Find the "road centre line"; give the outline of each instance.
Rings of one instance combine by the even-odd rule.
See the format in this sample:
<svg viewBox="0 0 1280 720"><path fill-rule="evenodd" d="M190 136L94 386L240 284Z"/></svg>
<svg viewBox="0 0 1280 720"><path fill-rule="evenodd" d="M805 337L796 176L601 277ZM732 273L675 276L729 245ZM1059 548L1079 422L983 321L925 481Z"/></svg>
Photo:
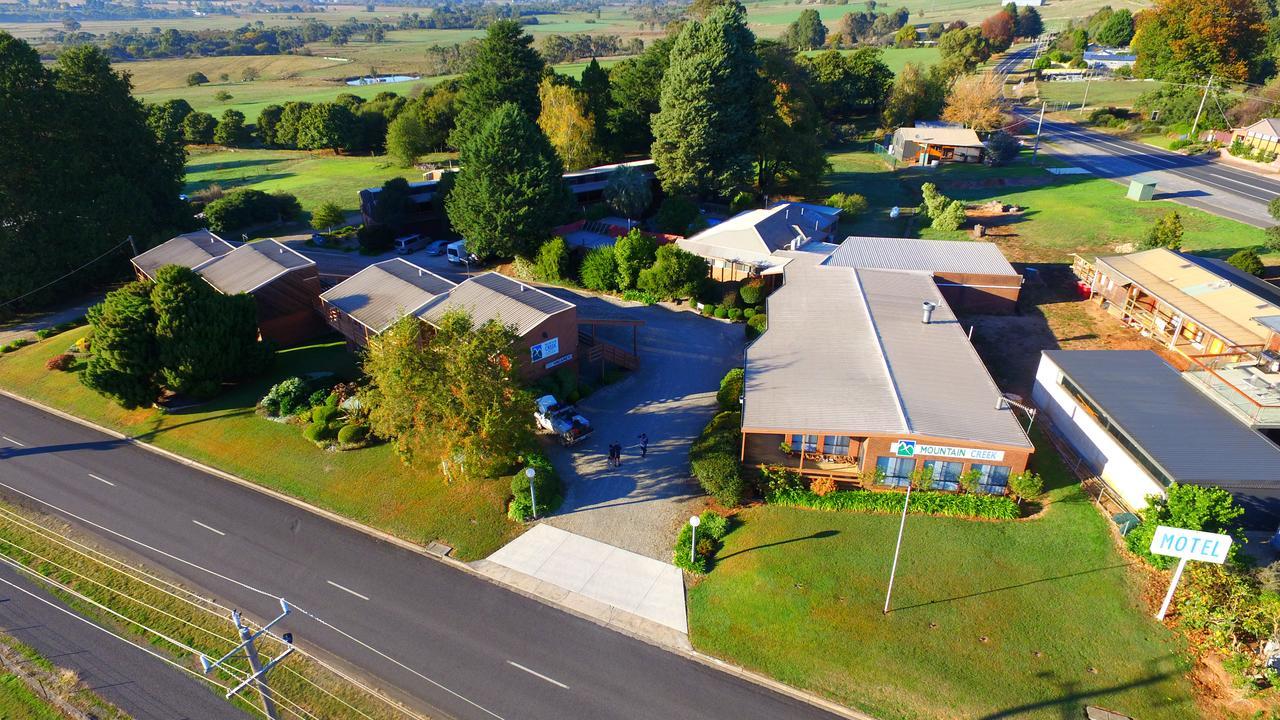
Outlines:
<svg viewBox="0 0 1280 720"><path fill-rule="evenodd" d="M366 601L370 601L370 598L353 590L330 580L325 581L332 586L337 588Z"/></svg>
<svg viewBox="0 0 1280 720"><path fill-rule="evenodd" d="M89 477L103 483L113 487L117 485L114 482L107 480L92 473L88 473Z"/></svg>
<svg viewBox="0 0 1280 720"><path fill-rule="evenodd" d="M547 682L555 685L563 689L570 689L569 686L540 673L533 670L513 661L508 660L507 663L518 669L535 676Z"/></svg>
<svg viewBox="0 0 1280 720"><path fill-rule="evenodd" d="M211 526L194 519L193 518L192 522L197 525L205 529L215 533L221 536L225 536L226 533Z"/></svg>
<svg viewBox="0 0 1280 720"><path fill-rule="evenodd" d="M22 443L7 436L0 435L0 439L2 439L19 447L26 447L26 445Z"/></svg>

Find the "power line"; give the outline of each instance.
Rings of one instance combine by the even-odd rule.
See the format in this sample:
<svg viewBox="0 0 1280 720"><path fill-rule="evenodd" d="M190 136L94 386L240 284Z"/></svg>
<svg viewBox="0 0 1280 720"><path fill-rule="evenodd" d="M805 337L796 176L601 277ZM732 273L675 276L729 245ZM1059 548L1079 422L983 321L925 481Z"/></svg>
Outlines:
<svg viewBox="0 0 1280 720"><path fill-rule="evenodd" d="M129 238L121 242L109 249L104 253L56 279L24 294L1 303L0 308L9 305L41 291L65 279L114 252L124 245L133 243L133 239L131 235Z"/></svg>

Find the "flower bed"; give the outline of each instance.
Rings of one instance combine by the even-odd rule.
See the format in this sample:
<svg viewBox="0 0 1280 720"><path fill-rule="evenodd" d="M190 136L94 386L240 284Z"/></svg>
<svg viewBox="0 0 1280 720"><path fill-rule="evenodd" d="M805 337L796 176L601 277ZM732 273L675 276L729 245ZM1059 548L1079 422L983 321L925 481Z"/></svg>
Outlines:
<svg viewBox="0 0 1280 720"><path fill-rule="evenodd" d="M893 514L901 512L905 494L900 492L859 490L837 491L821 496L809 490L792 488L776 490L768 495L767 502L777 505L835 511L849 511ZM1019 505L1008 496L979 494L960 494L932 491L913 491L908 512L912 514L993 519L1017 519L1020 515Z"/></svg>

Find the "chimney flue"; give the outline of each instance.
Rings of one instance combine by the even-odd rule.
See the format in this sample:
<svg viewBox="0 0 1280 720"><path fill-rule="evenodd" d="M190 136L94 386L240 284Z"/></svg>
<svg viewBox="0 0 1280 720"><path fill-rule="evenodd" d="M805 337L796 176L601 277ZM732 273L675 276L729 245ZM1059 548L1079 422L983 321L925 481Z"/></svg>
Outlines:
<svg viewBox="0 0 1280 720"><path fill-rule="evenodd" d="M929 301L924 301L922 304L922 313L921 322L924 324L930 324L931 322L932 315L937 306L938 305Z"/></svg>

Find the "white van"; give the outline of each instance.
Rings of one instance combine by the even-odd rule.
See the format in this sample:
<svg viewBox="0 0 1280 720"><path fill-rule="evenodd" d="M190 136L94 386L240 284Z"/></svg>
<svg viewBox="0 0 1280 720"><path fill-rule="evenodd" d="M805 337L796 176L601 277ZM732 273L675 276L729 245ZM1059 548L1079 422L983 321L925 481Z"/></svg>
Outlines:
<svg viewBox="0 0 1280 720"><path fill-rule="evenodd" d="M428 239L419 234L415 234L405 236L395 239L393 246L395 250L398 254L409 254L423 249L427 246Z"/></svg>
<svg viewBox="0 0 1280 720"><path fill-rule="evenodd" d="M449 262L455 264L468 264L476 262L475 256L467 252L465 248L465 240L459 240L449 244L446 249L446 257Z"/></svg>

